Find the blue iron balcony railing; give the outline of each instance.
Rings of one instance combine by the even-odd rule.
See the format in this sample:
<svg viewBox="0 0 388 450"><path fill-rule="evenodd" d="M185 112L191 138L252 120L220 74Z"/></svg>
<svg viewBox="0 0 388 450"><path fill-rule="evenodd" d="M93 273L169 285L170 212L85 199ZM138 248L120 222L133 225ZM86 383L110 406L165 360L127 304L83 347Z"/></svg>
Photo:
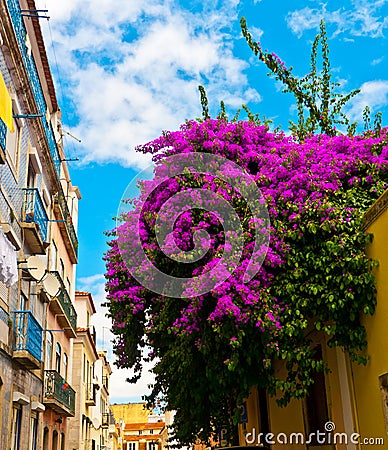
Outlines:
<svg viewBox="0 0 388 450"><path fill-rule="evenodd" d="M38 225L40 237L41 237L43 242L47 242L48 217L41 198L39 192L37 188L24 188L23 190L25 193L22 215L22 221L29 223L34 223Z"/></svg>
<svg viewBox="0 0 388 450"><path fill-rule="evenodd" d="M21 54L28 76L33 93L38 109L37 113L42 115L41 120L45 133L53 163L59 179L60 177L60 158L51 123L48 122L46 114L47 110L47 107L42 88L39 78L37 68L32 54L29 54L26 43L27 32L21 12L20 4L18 0L7 0L8 7L13 25ZM29 111L29 113L36 113L33 111Z"/></svg>
<svg viewBox="0 0 388 450"><path fill-rule="evenodd" d="M45 370L44 397L44 403L49 404L51 408L62 414L69 416L75 416L75 391L63 377L55 370Z"/></svg>
<svg viewBox="0 0 388 450"><path fill-rule="evenodd" d="M6 142L7 128L4 122L0 118L0 146L1 150L5 153L6 149Z"/></svg>
<svg viewBox="0 0 388 450"><path fill-rule="evenodd" d="M47 118L47 106L42 87L39 78L38 72L33 55L28 49L26 43L27 31L22 17L20 4L18 0L7 0L8 7L21 54L28 76L29 81L37 107L37 111L27 111L30 113L37 113L42 116L36 120L41 121L45 134L54 167L58 177L58 182L61 178L60 173L61 161L54 133L51 123ZM59 181L59 188L58 196L64 216L65 224L74 253L76 261L78 250L78 241L77 237L66 202L63 203L64 195ZM1 136L1 125L0 128L0 146L2 141Z"/></svg>
<svg viewBox="0 0 388 450"><path fill-rule="evenodd" d="M14 311L13 315L14 331L13 351L26 351L39 361L42 361L42 344L43 340L42 333L42 328L33 315L31 311L19 311Z"/></svg>
<svg viewBox="0 0 388 450"><path fill-rule="evenodd" d="M76 333L77 314L71 300L61 276L58 271L50 271L51 274L55 276L58 280L60 285L60 290L56 297L57 298L62 309L65 314L68 324L71 328L72 333Z"/></svg>

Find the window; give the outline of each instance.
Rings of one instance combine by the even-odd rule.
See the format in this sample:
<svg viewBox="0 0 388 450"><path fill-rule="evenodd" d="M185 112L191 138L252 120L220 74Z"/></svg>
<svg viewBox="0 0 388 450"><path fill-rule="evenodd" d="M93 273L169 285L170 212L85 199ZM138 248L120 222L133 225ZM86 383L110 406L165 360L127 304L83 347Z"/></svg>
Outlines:
<svg viewBox="0 0 388 450"><path fill-rule="evenodd" d="M259 414L259 418L260 432L267 434L270 432L269 420L269 416L266 390L262 388L258 390L258 396Z"/></svg>
<svg viewBox="0 0 388 450"><path fill-rule="evenodd" d="M30 445L29 449L32 450L37 450L37 436L38 424L38 420L36 416L32 416L30 420Z"/></svg>
<svg viewBox="0 0 388 450"><path fill-rule="evenodd" d="M148 445L148 449L146 450L157 450L157 443L155 442L149 442Z"/></svg>
<svg viewBox="0 0 388 450"><path fill-rule="evenodd" d="M149 431L150 434L153 434L154 432L153 428L152 430L151 428Z"/></svg>
<svg viewBox="0 0 388 450"><path fill-rule="evenodd" d="M57 254L58 252L57 247L54 241L52 241L51 251L51 255L50 267L52 271L55 271L57 268Z"/></svg>
<svg viewBox="0 0 388 450"><path fill-rule="evenodd" d="M60 258L59 264L60 266L60 275L63 281L65 278L64 279L65 272L64 263L62 259Z"/></svg>
<svg viewBox="0 0 388 450"><path fill-rule="evenodd" d="M68 357L66 353L64 353L63 356L63 377L64 377L66 381L68 377Z"/></svg>
<svg viewBox="0 0 388 450"><path fill-rule="evenodd" d="M128 442L127 445L127 450L136 450L136 443L134 442Z"/></svg>
<svg viewBox="0 0 388 450"><path fill-rule="evenodd" d="M86 385L89 386L90 380L90 365L89 360L86 360Z"/></svg>
<svg viewBox="0 0 388 450"><path fill-rule="evenodd" d="M14 131L12 134L7 127L6 142L6 153L10 163L14 170L17 170L18 166L19 152L19 145L20 139L21 129L17 121L18 120L13 119L14 127Z"/></svg>
<svg viewBox="0 0 388 450"><path fill-rule="evenodd" d="M48 450L49 431L50 430L46 427L44 428L43 439L43 450Z"/></svg>
<svg viewBox="0 0 388 450"><path fill-rule="evenodd" d="M23 292L21 292L20 297L20 303L19 307L21 311L25 311L28 310L28 300L26 296Z"/></svg>
<svg viewBox="0 0 388 450"><path fill-rule="evenodd" d="M52 439L52 450L58 450L58 433L55 429L53 432Z"/></svg>
<svg viewBox="0 0 388 450"><path fill-rule="evenodd" d="M57 343L56 346L56 351L55 366L55 370L59 373L61 373L61 347L59 343Z"/></svg>
<svg viewBox="0 0 388 450"><path fill-rule="evenodd" d="M329 420L325 384L325 374L321 371L312 373L312 377L314 380L314 384L310 386L308 394L305 400L307 425L308 433L313 433L316 435L316 431L325 431L324 425ZM315 360L319 361L322 360L322 349L319 344L316 348ZM314 445L323 445L315 441L311 443Z"/></svg>
<svg viewBox="0 0 388 450"><path fill-rule="evenodd" d="M68 294L71 295L71 284L69 279L68 277L66 278L67 286Z"/></svg>
<svg viewBox="0 0 388 450"><path fill-rule="evenodd" d="M61 450L65 450L66 446L65 448L65 433L62 432L61 435Z"/></svg>
<svg viewBox="0 0 388 450"><path fill-rule="evenodd" d="M46 335L46 361L45 363L47 370L51 370L52 368L52 362L53 342L53 336L51 332L47 330Z"/></svg>
<svg viewBox="0 0 388 450"><path fill-rule="evenodd" d="M19 450L20 448L20 444L21 422L21 412L22 412L20 407L14 406L13 411L12 424L11 445L11 450Z"/></svg>
<svg viewBox="0 0 388 450"><path fill-rule="evenodd" d="M36 172L31 160L30 160L28 165L27 178L27 187L30 188L35 188L36 186Z"/></svg>

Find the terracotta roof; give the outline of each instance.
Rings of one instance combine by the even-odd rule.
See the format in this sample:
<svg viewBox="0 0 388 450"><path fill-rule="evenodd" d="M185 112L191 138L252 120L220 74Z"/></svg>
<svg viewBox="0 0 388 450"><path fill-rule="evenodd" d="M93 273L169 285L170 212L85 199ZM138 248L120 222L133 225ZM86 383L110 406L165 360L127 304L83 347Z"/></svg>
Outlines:
<svg viewBox="0 0 388 450"><path fill-rule="evenodd" d="M144 430L159 429L163 429L165 426L165 422L148 422L146 423L133 423L125 424L125 430Z"/></svg>
<svg viewBox="0 0 388 450"><path fill-rule="evenodd" d="M157 434L151 435L152 434L148 435L125 435L124 438L125 441L141 441L139 440L153 441L158 439L162 439L162 435L161 434Z"/></svg>

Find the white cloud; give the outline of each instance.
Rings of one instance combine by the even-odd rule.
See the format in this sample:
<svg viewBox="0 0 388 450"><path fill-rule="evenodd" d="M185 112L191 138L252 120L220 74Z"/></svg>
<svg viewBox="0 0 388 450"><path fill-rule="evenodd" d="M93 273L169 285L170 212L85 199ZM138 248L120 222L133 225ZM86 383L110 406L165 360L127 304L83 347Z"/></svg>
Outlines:
<svg viewBox="0 0 388 450"><path fill-rule="evenodd" d="M384 57L383 55L382 57L375 59L371 61L371 65L374 66L380 64L382 61L383 63Z"/></svg>
<svg viewBox="0 0 388 450"><path fill-rule="evenodd" d="M154 377L150 371L153 365L145 363L143 367L143 374L139 381L135 384L129 383L125 380L134 374L128 369L119 369L114 365L115 357L112 351L112 345L113 335L110 330L111 326L111 320L105 316L107 309L101 305L106 302L105 281L103 274L96 274L91 276L78 279L79 284L78 289L92 294L97 313L92 316L91 321L96 330L97 346L97 350L106 350L113 371L110 382L110 403L116 403L135 401L140 401L142 396L149 393L148 385L154 381Z"/></svg>
<svg viewBox="0 0 388 450"><path fill-rule="evenodd" d="M150 372L145 371L144 374L136 384L131 384L125 380L131 375L128 370L113 368L113 372L110 379L110 404L117 403L137 402L142 401L142 396L150 394L149 384L152 383L154 378Z"/></svg>
<svg viewBox="0 0 388 450"><path fill-rule="evenodd" d="M228 107L235 108L251 100L260 101L260 94L250 87L244 71L249 65L233 55L233 44L227 32L238 17L238 0L225 0L215 9L204 3L202 12L185 10L168 0L160 0L121 2L112 7L112 3L104 0L91 1L69 0L65 3L54 0L39 0L39 6L47 6L51 20L50 25L62 82L79 119L70 131L82 140L82 144L77 146L84 162L114 160L140 169L148 164L148 159L134 152L134 147L159 136L163 129L176 129L184 120L201 116L198 85L204 84L212 106L216 107L223 99ZM51 37L46 29L46 40Z"/></svg>
<svg viewBox="0 0 388 450"><path fill-rule="evenodd" d="M249 30L252 36L253 40L258 41L260 41L261 38L264 33L264 31L260 28L254 26L250 26Z"/></svg>
<svg viewBox="0 0 388 450"><path fill-rule="evenodd" d="M361 92L350 101L346 113L351 120L352 121L362 121L362 113L366 105L369 106L372 112L375 113L379 111L379 109L388 105L388 80L375 80L363 83L360 88Z"/></svg>
<svg viewBox="0 0 388 450"><path fill-rule="evenodd" d="M388 0L383 0L371 2L367 0L353 0L351 9L340 8L332 11L327 9L327 3L321 4L317 7L305 7L301 9L290 12L287 16L286 20L290 29L300 38L306 30L317 29L322 18L326 23L334 28L334 35L346 32L354 36L367 36L375 38L384 36L384 31L388 26L388 18L379 14L379 10Z"/></svg>

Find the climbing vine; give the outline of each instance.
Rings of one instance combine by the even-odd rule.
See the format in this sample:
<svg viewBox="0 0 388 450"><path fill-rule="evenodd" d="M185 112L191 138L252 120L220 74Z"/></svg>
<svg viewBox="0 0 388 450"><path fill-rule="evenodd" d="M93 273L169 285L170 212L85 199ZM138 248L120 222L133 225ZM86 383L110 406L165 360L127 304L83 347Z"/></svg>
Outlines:
<svg viewBox="0 0 388 450"><path fill-rule="evenodd" d="M174 426L175 437L182 444L192 444L198 437L205 441L220 427L228 427L232 441L240 414L238 406L254 385L278 395L279 403L285 405L293 398L302 398L313 381L314 372L325 368L325 362L317 359L311 344L315 333L323 335L330 345L343 347L354 361L366 362L366 335L360 319L362 314L373 314L376 302L376 292L372 270L376 263L367 257L366 248L373 238L363 229L363 217L366 211L386 188L388 179L387 130L381 127L381 116L376 117L373 131L366 116L366 132L357 136L339 134L335 124L350 125L341 109L356 92L347 95L333 94L324 23L313 45L311 72L299 81L275 55L263 52L259 44L253 42L242 19L243 33L252 49L296 98L300 120L291 127L295 134L290 136L281 131L272 131L252 114L249 120L227 120L224 105L217 119L210 118L206 93L201 89L202 120L188 121L177 131L164 133L158 138L138 148L140 152L151 154L156 165L154 180L140 182L141 193L133 202L133 207L111 233L106 260L107 307L113 322L114 346L118 367L133 369L133 382L139 378L145 357L154 363L155 384L147 399L151 405L162 395L168 409L176 411ZM140 274L147 274L151 265L175 278L194 279L199 276L229 270L218 265L224 254L230 251L228 238L217 210L226 200L231 206L241 226L241 255L237 266L228 272L224 280L199 294L189 280L180 297L169 296L138 281ZM262 220L251 211L239 185L232 182L236 168L226 163L215 170L196 171L188 164L184 171L174 172L171 156L199 154L218 156L237 165L260 190L269 218L269 225L262 230ZM176 211L177 204L169 201L183 194L196 197L197 206ZM200 260L192 256L197 244L199 232L207 232L207 250ZM159 218L174 224L162 247L158 239ZM255 276L247 282L244 277L257 252L264 258ZM143 260L136 254L138 265L128 267L126 254L138 248L138 240L147 258ZM185 261L176 262L165 251L170 248L190 254ZM319 42L323 52L323 70L318 74L315 63ZM268 241L257 249L256 244L258 231L267 233ZM199 190L211 194L212 208L197 195ZM284 362L286 372L283 377L273 369L276 362Z"/></svg>

